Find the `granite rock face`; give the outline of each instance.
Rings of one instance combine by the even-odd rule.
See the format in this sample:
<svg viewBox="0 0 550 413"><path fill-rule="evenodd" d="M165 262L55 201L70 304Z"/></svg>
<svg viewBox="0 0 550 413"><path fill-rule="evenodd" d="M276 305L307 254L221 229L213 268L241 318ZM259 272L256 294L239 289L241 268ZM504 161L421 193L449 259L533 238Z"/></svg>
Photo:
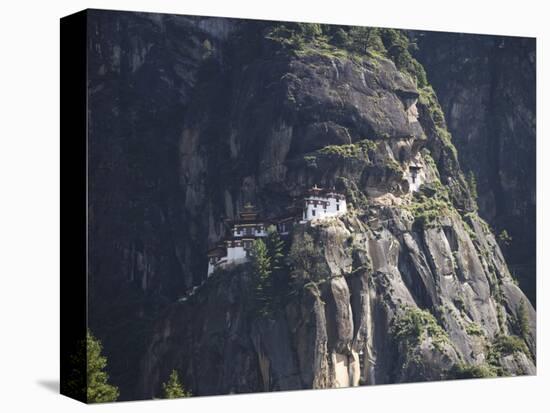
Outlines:
<svg viewBox="0 0 550 413"><path fill-rule="evenodd" d="M113 382L121 387L122 399L155 397L172 369L177 369L187 389L196 395L333 387L470 377L475 367L502 375L532 374L535 370L535 310L513 280L493 233L479 216L433 91L419 85L383 54L369 53L359 56L306 46L292 50L265 34L272 23L178 16L95 12L90 29L90 217L90 327L104 343ZM266 219L284 215L288 206L314 184L337 189L346 194L351 210L342 217L296 226L285 242L285 265L277 273L271 293L276 306L266 315L254 310L254 268L247 264L217 272L206 280L206 249L226 235L225 218L235 218L244 204L252 201ZM421 165L424 185L415 195L410 193L410 164ZM298 273L290 250L300 245L312 267ZM517 346L496 345L513 339Z"/></svg>
<svg viewBox="0 0 550 413"><path fill-rule="evenodd" d="M536 241L536 39L498 36L482 36L448 33L426 32L415 35L419 48L417 55L426 70L430 81L436 90L464 171L472 171L477 179L479 214L500 234L504 229L511 237L511 241L499 242L510 267L531 301L535 304L536 272L535 251Z"/></svg>

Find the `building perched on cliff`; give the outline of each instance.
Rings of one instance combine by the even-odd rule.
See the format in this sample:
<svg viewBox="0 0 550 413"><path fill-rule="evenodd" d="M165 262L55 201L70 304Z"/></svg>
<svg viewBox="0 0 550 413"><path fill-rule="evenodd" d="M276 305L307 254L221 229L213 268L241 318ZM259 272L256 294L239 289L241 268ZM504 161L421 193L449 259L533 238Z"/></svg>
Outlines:
<svg viewBox="0 0 550 413"><path fill-rule="evenodd" d="M424 183L426 179L423 167L420 163L416 162L412 162L409 166L409 171L407 175L407 179L409 184L409 192L415 192L419 190L420 186Z"/></svg>
<svg viewBox="0 0 550 413"><path fill-rule="evenodd" d="M216 268L224 267L230 264L240 264L248 261L253 243L256 239L268 237L268 227L272 225L280 235L284 236L288 235L295 224L316 220L320 220L341 215L347 212L346 196L333 190L328 190L315 186L306 193L301 203L294 207L294 213L278 219L260 219L258 213L252 204L245 205L237 220L231 221L231 236L225 239L219 244L208 251L208 277L212 274Z"/></svg>
<svg viewBox="0 0 550 413"><path fill-rule="evenodd" d="M328 190L315 186L310 189L304 199L302 222L310 221L316 219L321 219L338 216L346 213L347 211L346 199L344 195L333 190Z"/></svg>
<svg viewBox="0 0 550 413"><path fill-rule="evenodd" d="M208 251L208 276L210 276L217 267L223 267L229 264L238 264L240 263L247 262L254 239L263 238L267 236L267 227L270 223L266 221L259 220L257 211L251 204L247 204L239 215L239 219L232 222L231 237L227 238L220 244L214 248Z"/></svg>

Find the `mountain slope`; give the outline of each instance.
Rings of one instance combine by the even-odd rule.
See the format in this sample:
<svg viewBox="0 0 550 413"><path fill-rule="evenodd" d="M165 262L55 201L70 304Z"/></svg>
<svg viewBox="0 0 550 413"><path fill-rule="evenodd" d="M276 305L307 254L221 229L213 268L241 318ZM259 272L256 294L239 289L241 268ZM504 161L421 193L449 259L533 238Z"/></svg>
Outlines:
<svg viewBox="0 0 550 413"><path fill-rule="evenodd" d="M90 326L102 340L113 370L112 378L124 399L154 397L173 368L179 371L186 387L196 395L431 380L458 377L535 373L535 311L514 282L489 227L479 218L434 92L426 82L422 67L409 55L407 38L397 30L356 31L330 26L99 12L92 28L91 91L92 176L91 230L91 284ZM268 296L274 304L268 314L258 313L254 300L254 268L249 264L213 274L187 301L176 301L206 279L206 248L225 236L224 218L235 219L245 202L256 204L265 219L282 215L292 202L315 184L345 192L351 210L343 217L295 227L285 246L286 263L276 274ZM410 193L410 165L421 166L424 185L417 193Z"/></svg>

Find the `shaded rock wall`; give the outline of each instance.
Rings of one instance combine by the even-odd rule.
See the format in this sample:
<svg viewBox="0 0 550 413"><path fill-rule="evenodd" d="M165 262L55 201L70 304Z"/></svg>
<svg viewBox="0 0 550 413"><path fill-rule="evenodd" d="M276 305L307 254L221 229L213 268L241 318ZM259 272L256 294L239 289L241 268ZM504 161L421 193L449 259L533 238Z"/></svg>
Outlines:
<svg viewBox="0 0 550 413"><path fill-rule="evenodd" d="M535 303L536 270L536 39L499 36L457 34L450 33L423 32L413 34L417 41L419 48L417 55L427 72L429 80L436 90L464 171L473 171L477 180L480 215L489 222L497 234L505 229L513 239L509 244L500 242L510 267L531 301Z"/></svg>
<svg viewBox="0 0 550 413"><path fill-rule="evenodd" d="M507 375L534 371L534 311L512 279L493 235L480 218L442 120L435 116L436 105L408 74L400 72L391 60L377 53L358 56L330 53L308 46L296 52L265 36L269 23L162 15L92 12L89 49L90 115L90 327L104 344L113 383L121 387L121 399L154 397L172 369L180 371L186 387L196 395L327 387L441 379L457 364L485 365L489 356L487 349L499 335L518 334L519 308L529 324L524 339L529 348L504 363ZM270 317L260 317L254 309L253 270L247 265L219 273L206 281L206 249L225 235L225 218L234 218L244 203L253 202L267 219L285 214L292 201L312 185L333 186L345 193L352 208L347 216L319 225L297 227L286 243L287 261L273 292L280 302ZM313 239L316 266L299 276L287 253L293 243L303 242L306 233ZM408 166L413 161L423 166L427 190L415 198L409 194ZM176 301L200 284L188 301ZM414 320L414 333L399 328Z"/></svg>

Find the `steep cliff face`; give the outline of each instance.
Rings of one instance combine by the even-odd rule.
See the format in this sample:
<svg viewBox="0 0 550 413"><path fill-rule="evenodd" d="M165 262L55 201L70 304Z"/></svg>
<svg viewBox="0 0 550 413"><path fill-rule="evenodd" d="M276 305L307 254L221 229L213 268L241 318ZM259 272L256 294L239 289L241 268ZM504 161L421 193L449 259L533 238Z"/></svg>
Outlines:
<svg viewBox="0 0 550 413"><path fill-rule="evenodd" d="M479 211L499 235L504 229L512 239L499 241L511 269L532 302L535 302L536 272L535 251L536 243L536 39L496 36L484 36L446 33L426 32L414 34L418 42L418 58L426 69L430 81L436 90L464 171L472 171L477 179Z"/></svg>
<svg viewBox="0 0 550 413"><path fill-rule="evenodd" d="M338 28L327 27L298 38L281 35L280 24L216 19L166 16L105 14L99 12L91 27L90 97L91 177L91 279L90 326L104 342L115 383L121 386L122 399L155 397L172 369L178 369L187 388L197 395L387 383L475 376L535 373L535 314L532 306L514 282L490 228L479 218L433 89L418 83L414 72L396 68L390 42L404 38L397 32L381 33L378 48L357 53L331 42ZM314 184L344 191L351 209L343 217L296 226L285 242L285 261L267 295L275 304L268 313L258 313L254 301L254 266L247 264L217 272L206 281L206 248L225 236L224 218L234 218L246 201L256 204L265 219L277 216ZM411 195L411 165L420 166L423 187Z"/></svg>

